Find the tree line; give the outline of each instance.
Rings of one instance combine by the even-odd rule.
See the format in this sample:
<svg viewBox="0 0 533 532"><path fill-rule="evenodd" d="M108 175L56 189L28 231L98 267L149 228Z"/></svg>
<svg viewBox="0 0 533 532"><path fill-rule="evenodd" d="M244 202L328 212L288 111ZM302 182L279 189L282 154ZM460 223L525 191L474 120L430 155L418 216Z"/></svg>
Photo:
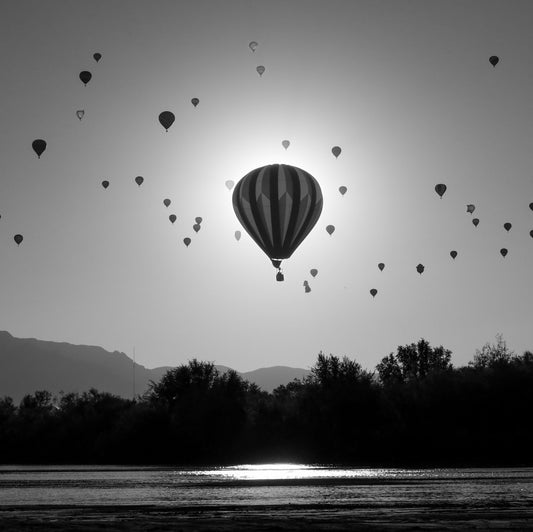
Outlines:
<svg viewBox="0 0 533 532"><path fill-rule="evenodd" d="M533 353L526 351L521 356L510 351L501 335L478 351L467 366L455 368L451 362L451 352L441 346L433 348L425 339L403 346L381 360L373 372L365 370L355 360L320 353L308 377L280 386L269 394L232 371L220 373L211 362L194 360L168 371L158 383L152 382L145 396L130 400L92 389L83 393L69 393L54 397L45 390L26 395L17 406L9 397L0 398L0 459L1 463L108 464L223 464L279 461L377 466L415 466L419 467L533 465L533 422Z"/></svg>

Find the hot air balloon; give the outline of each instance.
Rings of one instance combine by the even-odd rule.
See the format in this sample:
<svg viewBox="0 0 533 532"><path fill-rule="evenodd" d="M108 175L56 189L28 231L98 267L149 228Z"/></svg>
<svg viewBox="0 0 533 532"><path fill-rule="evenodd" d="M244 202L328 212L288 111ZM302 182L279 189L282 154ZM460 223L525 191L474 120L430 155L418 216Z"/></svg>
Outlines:
<svg viewBox="0 0 533 532"><path fill-rule="evenodd" d="M455 259L457 255L457 251L453 250L451 251L450 252L450 256L453 258L451 259Z"/></svg>
<svg viewBox="0 0 533 532"><path fill-rule="evenodd" d="M532 211L533 210L533 202L529 204L529 207Z"/></svg>
<svg viewBox="0 0 533 532"><path fill-rule="evenodd" d="M505 222L503 226L506 231L509 232L512 227L512 224L508 222Z"/></svg>
<svg viewBox="0 0 533 532"><path fill-rule="evenodd" d="M326 230L330 236L332 235L335 230L335 227L332 225L328 225L326 228Z"/></svg>
<svg viewBox="0 0 533 532"><path fill-rule="evenodd" d="M199 224L194 224L193 227L194 231L197 232L201 229L201 225Z"/></svg>
<svg viewBox="0 0 533 532"><path fill-rule="evenodd" d="M172 215L169 215L169 219L172 224L174 224L177 218L178 217L174 214L170 214Z"/></svg>
<svg viewBox="0 0 533 532"><path fill-rule="evenodd" d="M110 183L108 182L110 181L105 180L101 182L102 187L105 189L107 189L108 188Z"/></svg>
<svg viewBox="0 0 533 532"><path fill-rule="evenodd" d="M191 102L195 108L199 103L199 99L195 97L191 99Z"/></svg>
<svg viewBox="0 0 533 532"><path fill-rule="evenodd" d="M446 191L448 187L444 184L437 184L435 187L435 189L436 193L440 196L441 200L443 195Z"/></svg>
<svg viewBox="0 0 533 532"><path fill-rule="evenodd" d="M94 60L98 63L101 58L103 56L99 53L94 53L93 56Z"/></svg>
<svg viewBox="0 0 533 532"><path fill-rule="evenodd" d="M371 289L370 290L370 294L371 294L374 299L375 297L376 296L378 292L377 289L373 288Z"/></svg>
<svg viewBox="0 0 533 532"><path fill-rule="evenodd" d="M506 248L502 248L500 251L501 254L504 258L507 255L508 251Z"/></svg>
<svg viewBox="0 0 533 532"><path fill-rule="evenodd" d="M39 158L45 150L47 146L47 142L42 139L37 139L32 142L32 147L35 152Z"/></svg>
<svg viewBox="0 0 533 532"><path fill-rule="evenodd" d="M307 285L304 287L305 293L310 293L311 291L311 287L308 285Z"/></svg>
<svg viewBox="0 0 533 532"><path fill-rule="evenodd" d="M529 233L532 238L533 238L533 230L531 230L530 233Z"/></svg>
<svg viewBox="0 0 533 532"><path fill-rule="evenodd" d="M225 184L229 191L230 190L232 189L234 185L234 181L230 180L227 180L225 183Z"/></svg>
<svg viewBox="0 0 533 532"><path fill-rule="evenodd" d="M92 74L88 71L81 71L79 75L79 76L80 79L83 83L85 87L90 80L91 80L92 76Z"/></svg>
<svg viewBox="0 0 533 532"><path fill-rule="evenodd" d="M163 202L164 206L168 208L170 206L171 202L171 200L169 199L164 199Z"/></svg>
<svg viewBox="0 0 533 532"><path fill-rule="evenodd" d="M76 115L80 121L81 121L84 115L84 110L77 110L76 113Z"/></svg>
<svg viewBox="0 0 533 532"><path fill-rule="evenodd" d="M489 59L490 64L494 67L498 64L499 60L499 57L497 56L491 56Z"/></svg>
<svg viewBox="0 0 533 532"><path fill-rule="evenodd" d="M318 270L314 268L310 270L310 274L314 277L318 274Z"/></svg>
<svg viewBox="0 0 533 532"><path fill-rule="evenodd" d="M135 179L136 184L140 187L144 181L144 178L141 176L137 176Z"/></svg>
<svg viewBox="0 0 533 532"><path fill-rule="evenodd" d="M195 221L197 224L201 224L203 220L202 217L197 217L196 216Z"/></svg>
<svg viewBox="0 0 533 532"><path fill-rule="evenodd" d="M249 44L249 48L254 52L258 45L258 43L254 41L251 41Z"/></svg>
<svg viewBox="0 0 533 532"><path fill-rule="evenodd" d="M241 237L241 233L238 229L237 231L235 231L234 235L236 240L239 241Z"/></svg>
<svg viewBox="0 0 533 532"><path fill-rule="evenodd" d="M477 227L479 223L479 219L478 218L474 218L472 221L472 223L473 223L475 227Z"/></svg>
<svg viewBox="0 0 533 532"><path fill-rule="evenodd" d="M183 239L184 244L188 247L190 245L191 241L192 240L188 237L187 237Z"/></svg>
<svg viewBox="0 0 533 532"><path fill-rule="evenodd" d="M342 196L343 195L347 192L347 187L345 186L340 186L339 189L338 189Z"/></svg>
<svg viewBox="0 0 533 532"><path fill-rule="evenodd" d="M233 207L239 221L254 240L271 260L273 265L280 270L281 260L291 256L315 225L321 215L323 200L320 185L313 176L301 169L293 166L281 164L272 164L251 171L238 182L233 193Z"/></svg>
<svg viewBox="0 0 533 532"><path fill-rule="evenodd" d="M379 271L383 271L384 267L385 269L385 265L384 263L380 263L379 262L378 267L381 270Z"/></svg>
<svg viewBox="0 0 533 532"><path fill-rule="evenodd" d="M334 158L338 158L342 150L341 149L339 146L334 146L331 150L332 154L336 157Z"/></svg>
<svg viewBox="0 0 533 532"><path fill-rule="evenodd" d="M282 272L280 271L279 270L276 274L276 279L279 283L280 282L284 281L284 276Z"/></svg>
<svg viewBox="0 0 533 532"><path fill-rule="evenodd" d="M168 129L171 127L175 120L175 116L172 112L168 111L164 111L159 114L159 121L160 123L165 129L168 133Z"/></svg>
<svg viewBox="0 0 533 532"><path fill-rule="evenodd" d="M285 149L286 151L290 145L290 141L288 140L283 140L281 144L282 144L282 145Z"/></svg>
<svg viewBox="0 0 533 532"><path fill-rule="evenodd" d="M419 263L416 267L417 272L420 274L422 274L424 271L425 267L421 264Z"/></svg>
<svg viewBox="0 0 533 532"><path fill-rule="evenodd" d="M468 204L467 207L467 213L468 213L472 214L475 210L475 205L473 204Z"/></svg>
<svg viewBox="0 0 533 532"><path fill-rule="evenodd" d="M15 243L19 246L23 240L23 236L20 234L16 234L14 237L14 239Z"/></svg>
<svg viewBox="0 0 533 532"><path fill-rule="evenodd" d="M265 71L265 67L261 65L257 67L256 70L260 76L261 77Z"/></svg>

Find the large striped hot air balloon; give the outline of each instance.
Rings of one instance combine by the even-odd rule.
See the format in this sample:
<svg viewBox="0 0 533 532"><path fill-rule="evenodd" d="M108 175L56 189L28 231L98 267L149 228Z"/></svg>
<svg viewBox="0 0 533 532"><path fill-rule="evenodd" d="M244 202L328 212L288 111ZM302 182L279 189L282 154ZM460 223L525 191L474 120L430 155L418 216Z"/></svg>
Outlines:
<svg viewBox="0 0 533 532"><path fill-rule="evenodd" d="M281 260L289 258L316 224L322 211L323 199L320 186L316 179L304 170L293 166L281 164L274 164L255 169L242 178L235 187L233 194L233 206L237 217L245 229L271 260L281 275ZM283 276L278 274L277 280L283 280Z"/></svg>

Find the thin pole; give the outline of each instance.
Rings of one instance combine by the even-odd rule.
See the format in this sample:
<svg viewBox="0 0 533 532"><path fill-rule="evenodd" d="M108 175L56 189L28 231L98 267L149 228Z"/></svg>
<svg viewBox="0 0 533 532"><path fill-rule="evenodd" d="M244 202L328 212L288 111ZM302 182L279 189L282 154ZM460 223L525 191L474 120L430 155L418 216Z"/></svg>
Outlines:
<svg viewBox="0 0 533 532"><path fill-rule="evenodd" d="M135 400L135 345L133 348L133 387L133 400Z"/></svg>

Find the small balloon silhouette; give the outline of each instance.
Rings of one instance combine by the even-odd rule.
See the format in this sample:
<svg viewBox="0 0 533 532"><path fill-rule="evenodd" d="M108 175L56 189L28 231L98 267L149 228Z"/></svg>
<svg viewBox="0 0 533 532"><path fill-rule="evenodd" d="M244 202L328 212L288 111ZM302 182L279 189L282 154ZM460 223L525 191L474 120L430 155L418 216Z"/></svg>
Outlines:
<svg viewBox="0 0 533 532"><path fill-rule="evenodd" d="M338 146L334 146L331 150L332 154L335 156L336 159L340 155L342 151L340 147Z"/></svg>
<svg viewBox="0 0 533 532"><path fill-rule="evenodd" d="M472 214L475 210L475 205L473 204L468 204L467 207L467 213L468 213Z"/></svg>
<svg viewBox="0 0 533 532"><path fill-rule="evenodd" d="M478 218L474 218L472 221L472 223L473 223L475 227L477 227L479 223L479 219Z"/></svg>
<svg viewBox="0 0 533 532"><path fill-rule="evenodd" d="M37 139L32 142L32 147L39 159L42 154L45 150L47 146L47 142L42 139Z"/></svg>
<svg viewBox="0 0 533 532"><path fill-rule="evenodd" d="M379 262L378 267L381 270L379 271L383 271L384 267L385 269L385 265L384 263L380 263Z"/></svg>
<svg viewBox="0 0 533 532"><path fill-rule="evenodd" d="M85 87L90 80L91 80L92 76L92 74L88 71L81 71L79 75L79 76L80 79L83 83Z"/></svg>
<svg viewBox="0 0 533 532"><path fill-rule="evenodd" d="M187 237L183 239L184 244L188 247L190 245L191 241L192 240L188 237Z"/></svg>
<svg viewBox="0 0 533 532"><path fill-rule="evenodd" d="M225 183L225 184L229 191L230 190L232 189L234 185L234 181L230 180L227 180Z"/></svg>
<svg viewBox="0 0 533 532"><path fill-rule="evenodd" d="M98 63L101 58L103 56L99 53L94 53L93 56L94 60Z"/></svg>
<svg viewBox="0 0 533 532"><path fill-rule="evenodd" d="M249 44L249 48L254 52L258 45L258 43L254 41L251 41Z"/></svg>
<svg viewBox="0 0 533 532"><path fill-rule="evenodd" d="M282 142L282 146L287 150L290 145L290 141L288 140L283 140Z"/></svg>
<svg viewBox="0 0 533 532"><path fill-rule="evenodd" d="M453 250L450 253L450 254L453 260L454 259L455 259L457 255L457 251Z"/></svg>
<svg viewBox="0 0 533 532"><path fill-rule="evenodd" d="M318 274L318 270L314 268L310 270L310 274L314 277Z"/></svg>
<svg viewBox="0 0 533 532"><path fill-rule="evenodd" d="M194 231L197 232L201 229L201 225L197 223L198 224L194 224L193 227Z"/></svg>
<svg viewBox="0 0 533 532"><path fill-rule="evenodd" d="M533 210L533 202L529 204L529 207L532 211Z"/></svg>
<svg viewBox="0 0 533 532"><path fill-rule="evenodd" d="M494 67L498 64L499 60L499 57L497 56L491 56L489 59L490 64Z"/></svg>
<svg viewBox="0 0 533 532"><path fill-rule="evenodd" d="M509 232L512 227L512 224L508 222L505 222L503 226L506 231Z"/></svg>
<svg viewBox="0 0 533 532"><path fill-rule="evenodd" d="M339 193L340 191L341 195L345 195L345 194L347 191L347 187L345 186L340 186L339 189Z"/></svg>
<svg viewBox="0 0 533 532"><path fill-rule="evenodd" d="M174 224L177 218L178 217L174 214L170 214L172 215L169 215L169 219L172 224Z"/></svg>
<svg viewBox="0 0 533 532"><path fill-rule="evenodd" d="M260 76L261 77L265 71L265 67L261 65L257 67L256 70Z"/></svg>
<svg viewBox="0 0 533 532"><path fill-rule="evenodd" d="M164 199L163 202L164 206L168 208L170 206L171 202L171 200L169 199Z"/></svg>
<svg viewBox="0 0 533 532"><path fill-rule="evenodd" d="M203 220L202 217L197 217L196 216L195 221L197 224L201 224Z"/></svg>
<svg viewBox="0 0 533 532"><path fill-rule="evenodd" d="M140 187L144 181L144 178L141 176L137 176L135 179L136 184Z"/></svg>
<svg viewBox="0 0 533 532"><path fill-rule="evenodd" d="M335 230L335 227L333 225L329 225L326 227L326 231L327 231L329 235L332 235Z"/></svg>
<svg viewBox="0 0 533 532"><path fill-rule="evenodd" d="M373 288L370 290L370 294L371 294L374 299L375 297L376 296L378 292L377 289Z"/></svg>
<svg viewBox="0 0 533 532"><path fill-rule="evenodd" d="M77 110L76 113L76 115L80 121L81 121L84 115L84 110Z"/></svg>
<svg viewBox="0 0 533 532"><path fill-rule="evenodd" d="M241 233L238 229L237 231L235 231L234 235L236 240L239 241L241 237Z"/></svg>
<svg viewBox="0 0 533 532"><path fill-rule="evenodd" d="M168 129L171 127L175 120L175 116L172 112L168 111L164 111L160 113L158 118L160 123L165 129L168 133Z"/></svg>
<svg viewBox="0 0 533 532"><path fill-rule="evenodd" d="M191 99L191 102L195 108L199 103L199 99L195 97Z"/></svg>
<svg viewBox="0 0 533 532"><path fill-rule="evenodd" d="M442 200L442 197L445 192L446 192L447 188L448 187L444 184L438 184L435 186L435 190Z"/></svg>
<svg viewBox="0 0 533 532"><path fill-rule="evenodd" d="M425 269L424 265L420 264L418 264L416 268L417 272L420 274L422 274L423 273Z"/></svg>
<svg viewBox="0 0 533 532"><path fill-rule="evenodd" d="M101 182L102 187L105 189L107 189L108 188L110 183L108 182L110 181L105 180Z"/></svg>
<svg viewBox="0 0 533 532"><path fill-rule="evenodd" d="M15 243L19 246L23 240L23 236L20 234L16 234L14 237L14 239Z"/></svg>
<svg viewBox="0 0 533 532"><path fill-rule="evenodd" d="M504 257L508 254L508 250L506 248L502 248L500 251L501 255Z"/></svg>

